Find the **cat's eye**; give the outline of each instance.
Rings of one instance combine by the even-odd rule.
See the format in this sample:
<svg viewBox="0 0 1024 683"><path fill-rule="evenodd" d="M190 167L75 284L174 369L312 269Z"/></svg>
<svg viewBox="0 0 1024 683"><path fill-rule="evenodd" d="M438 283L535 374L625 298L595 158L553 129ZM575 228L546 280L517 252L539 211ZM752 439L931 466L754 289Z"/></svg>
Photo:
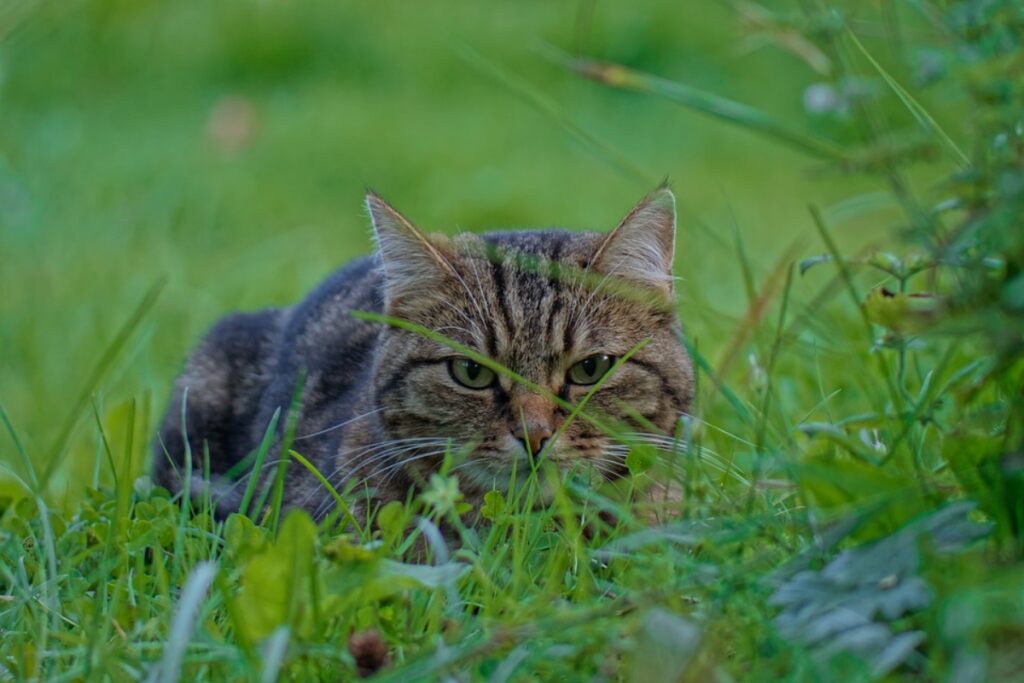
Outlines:
<svg viewBox="0 0 1024 683"><path fill-rule="evenodd" d="M614 357L604 354L597 354L586 358L574 364L568 371L568 379L571 383L579 385L592 385L599 381L611 368L614 363Z"/></svg>
<svg viewBox="0 0 1024 683"><path fill-rule="evenodd" d="M448 363L449 372L455 381L468 388L475 389L484 389L489 387L494 383L496 376L492 370L468 358L460 357L450 359Z"/></svg>

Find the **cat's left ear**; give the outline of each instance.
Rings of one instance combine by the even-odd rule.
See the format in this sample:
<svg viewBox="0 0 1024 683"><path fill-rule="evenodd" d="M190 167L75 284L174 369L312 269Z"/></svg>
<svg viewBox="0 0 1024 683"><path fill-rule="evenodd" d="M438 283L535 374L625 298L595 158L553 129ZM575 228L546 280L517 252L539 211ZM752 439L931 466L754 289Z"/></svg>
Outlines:
<svg viewBox="0 0 1024 683"><path fill-rule="evenodd" d="M444 245L437 243L440 238L430 238L375 193L369 192L366 198L366 205L372 221L385 278L385 294L387 309L393 311L411 298L436 290L449 275L457 277L453 266L444 252Z"/></svg>
<svg viewBox="0 0 1024 683"><path fill-rule="evenodd" d="M662 186L641 200L603 240L592 258L592 263L602 272L670 294L673 288L672 266L674 255L676 216L674 195L668 187Z"/></svg>

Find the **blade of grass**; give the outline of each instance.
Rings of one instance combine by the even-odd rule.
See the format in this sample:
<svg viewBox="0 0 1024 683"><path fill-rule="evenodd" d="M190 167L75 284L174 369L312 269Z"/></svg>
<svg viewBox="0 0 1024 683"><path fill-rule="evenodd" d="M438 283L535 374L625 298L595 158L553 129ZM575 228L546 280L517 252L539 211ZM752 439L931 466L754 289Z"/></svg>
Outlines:
<svg viewBox="0 0 1024 683"><path fill-rule="evenodd" d="M160 278L150 288L124 324L119 330L90 373L83 387L50 450L45 467L39 481L41 489L45 490L50 478L59 466L79 417L90 401L92 395L139 325L152 308L167 282L166 278Z"/></svg>
<svg viewBox="0 0 1024 683"><path fill-rule="evenodd" d="M122 484L116 491L118 515L126 514L130 505L132 488L131 479L137 415L137 404L136 399L132 398L129 403L129 413L126 422L123 450L124 458L120 480Z"/></svg>
<svg viewBox="0 0 1024 683"><path fill-rule="evenodd" d="M181 429L184 451L184 471L181 477L181 485L182 485L178 523L175 528L173 567L173 580L176 584L179 578L178 574L179 570L187 566L185 534L192 511L192 479L193 457L191 446L188 437L187 410L189 390L187 386L183 392L180 416L181 422Z"/></svg>
<svg viewBox="0 0 1024 683"><path fill-rule="evenodd" d="M794 266L792 261L786 271L786 277L775 335L765 369L765 385L757 429L757 444L755 448L755 460L752 475L752 486L750 487L746 505L748 514L752 514L756 489L764 464L763 459L765 448L768 428L769 414L774 393L774 370L782 345L791 290L793 282Z"/></svg>
<svg viewBox="0 0 1024 683"><path fill-rule="evenodd" d="M39 485L39 481L33 464L24 448L18 435L7 413L2 404L0 404L0 417L14 445L15 449L22 461L22 464L28 477L28 482L31 486L26 485L23 479L19 476L18 479L26 489L36 494L40 494Z"/></svg>
<svg viewBox="0 0 1024 683"><path fill-rule="evenodd" d="M954 160L962 167L970 167L970 161L966 155L923 106L919 104L907 90L900 85L892 75L888 73L882 65L878 63L853 32L848 29L847 34L853 44L876 70L884 81L904 105L919 124L926 130L935 135L950 153Z"/></svg>
<svg viewBox="0 0 1024 683"><path fill-rule="evenodd" d="M107 434L102 421L97 403L94 399L92 402L92 411L101 442L101 446L107 460L113 480L113 484L116 492L119 486L119 478L112 451Z"/></svg>
<svg viewBox="0 0 1024 683"><path fill-rule="evenodd" d="M749 411L742 401L716 371L708 360L686 336L682 341L695 365L697 371L705 373L715 387L736 411L739 416L750 425L753 421Z"/></svg>
<svg viewBox="0 0 1024 683"><path fill-rule="evenodd" d="M257 450L256 455L242 500L239 507L239 513L243 515L249 515L249 507L261 476L264 461L272 443L281 412L280 408L275 410Z"/></svg>
<svg viewBox="0 0 1024 683"><path fill-rule="evenodd" d="M812 218L821 237L841 274L842 279L863 324L866 340L870 347L874 346L874 331L871 322L868 318L862 304L863 300L858 291L851 271L847 263L844 259L826 224L819 208L813 204L808 207ZM873 354L879 367L879 372L883 378L892 400L898 411L902 410L903 401L901 395L885 365L885 361L881 354Z"/></svg>
<svg viewBox="0 0 1024 683"><path fill-rule="evenodd" d="M658 176L638 166L609 143L593 134L572 120L563 107L529 82L489 59L478 51L464 44L457 47L457 51L464 60L482 73L491 77L555 122L573 138L618 172L646 186L654 186L658 180Z"/></svg>
<svg viewBox="0 0 1024 683"><path fill-rule="evenodd" d="M746 311L738 329L720 356L716 365L721 376L725 376L762 321L776 295L785 282L790 263L794 260L799 248L799 242L794 242L777 261L769 275L761 291L751 302Z"/></svg>
<svg viewBox="0 0 1024 683"><path fill-rule="evenodd" d="M623 367L635 353L649 344L651 340L646 338L637 344L615 362L611 368L596 382L578 402L550 439L549 443L554 443L575 420L582 412L595 393L616 373Z"/></svg>
<svg viewBox="0 0 1024 683"><path fill-rule="evenodd" d="M217 573L216 565L211 562L203 562L195 567L186 581L181 597L174 615L163 656L158 666L152 670L148 680L155 683L173 683L181 679L181 668L187 648L200 617L200 611L206 595Z"/></svg>
<svg viewBox="0 0 1024 683"><path fill-rule="evenodd" d="M51 522L49 510L41 495L36 495L35 500L40 516L40 521L43 531L43 551L45 558L46 575L44 579L43 588L45 603L50 616L50 624L47 630L45 618L43 622L43 636L40 648L45 651L49 631L57 631L59 618L61 613L58 592L58 567L55 536ZM42 666L40 670L41 680L48 680L47 672L48 667Z"/></svg>
<svg viewBox="0 0 1024 683"><path fill-rule="evenodd" d="M295 450L289 451L290 457L296 460L312 474L332 497L348 522L355 528L358 535L363 537L363 530L353 514L350 508L336 489L319 470L315 465Z"/></svg>
<svg viewBox="0 0 1024 683"><path fill-rule="evenodd" d="M306 377L304 370L300 375L291 399L288 411L282 444L279 450L281 454L272 486L264 491L257 505L257 509L262 509L267 495L272 491L270 507L270 528L276 533L280 516L280 512L283 501L285 476L290 459L291 446L294 440L300 409L301 399Z"/></svg>
<svg viewBox="0 0 1024 683"><path fill-rule="evenodd" d="M281 625L267 639L263 645L261 656L261 661L260 683L273 683L279 680L282 667L286 658L291 634L287 625Z"/></svg>
<svg viewBox="0 0 1024 683"><path fill-rule="evenodd" d="M616 89L628 90L661 97L687 108L754 132L820 159L842 161L846 156L842 149L831 142L796 130L772 118L763 112L750 106L673 81L615 64L586 59L563 58L563 62L581 76Z"/></svg>

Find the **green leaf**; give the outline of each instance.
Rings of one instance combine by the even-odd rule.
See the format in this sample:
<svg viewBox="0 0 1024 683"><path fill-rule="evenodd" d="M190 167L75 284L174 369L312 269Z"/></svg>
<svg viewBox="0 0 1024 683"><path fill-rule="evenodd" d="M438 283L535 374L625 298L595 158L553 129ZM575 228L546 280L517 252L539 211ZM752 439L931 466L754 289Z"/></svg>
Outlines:
<svg viewBox="0 0 1024 683"><path fill-rule="evenodd" d="M316 536L316 526L305 511L292 510L281 525L277 539L261 552L255 555L243 571L237 605L248 639L257 641L269 636L279 625L288 625L299 637L309 637L312 629L312 603L313 553Z"/></svg>
<svg viewBox="0 0 1024 683"><path fill-rule="evenodd" d="M484 504L481 509L481 515L486 519L493 522L499 520L504 514L506 507L506 502L502 494L496 490L492 490L484 495Z"/></svg>
<svg viewBox="0 0 1024 683"><path fill-rule="evenodd" d="M866 297L862 305L866 316L871 322L900 333L916 333L924 331L936 321L942 309L942 300L929 293L906 294L893 292L883 287L872 290Z"/></svg>
<svg viewBox="0 0 1024 683"><path fill-rule="evenodd" d="M626 459L625 463L630 472L635 476L643 473L647 471L653 466L657 459L657 455L655 449L649 446L641 445L636 445L631 447Z"/></svg>
<svg viewBox="0 0 1024 683"><path fill-rule="evenodd" d="M395 500L388 503L381 507L376 516L376 522L384 537L389 540L399 537L404 531L406 524L405 505L400 501Z"/></svg>
<svg viewBox="0 0 1024 683"><path fill-rule="evenodd" d="M661 608L653 608L647 614L642 622L633 659L633 665L630 669L630 680L639 683L649 681L681 681L690 661L698 649L702 636L702 631L690 621Z"/></svg>
<svg viewBox="0 0 1024 683"><path fill-rule="evenodd" d="M833 459L828 461L816 460L793 465L793 473L802 488L814 503L824 511L837 508L843 509L851 505L865 507L876 501L886 499L893 501L886 509L888 515L902 523L920 511L921 501L908 491L907 481L902 478L891 476L886 469L850 459Z"/></svg>
<svg viewBox="0 0 1024 683"><path fill-rule="evenodd" d="M457 580L469 570L469 565L457 562L450 562L439 565L426 565L402 563L385 559L381 564L380 575L402 588L430 589L441 588Z"/></svg>
<svg viewBox="0 0 1024 683"><path fill-rule="evenodd" d="M433 509L437 514L442 515L456 509L457 504L462 500L463 495L459 489L458 478L454 476L445 476L435 473L430 476L429 488L420 496L422 501Z"/></svg>
<svg viewBox="0 0 1024 683"><path fill-rule="evenodd" d="M823 254L803 259L799 263L799 274L803 275L814 266L829 262L833 259L829 254Z"/></svg>
<svg viewBox="0 0 1024 683"><path fill-rule="evenodd" d="M350 537L345 534L334 539L324 547L324 554L333 561L339 564L348 564L374 561L379 555L374 549L363 544L353 543Z"/></svg>
<svg viewBox="0 0 1024 683"><path fill-rule="evenodd" d="M228 554L234 558L243 560L264 549L267 544L266 531L258 527L245 515L234 513L227 518L224 529L225 549Z"/></svg>
<svg viewBox="0 0 1024 683"><path fill-rule="evenodd" d="M812 437L823 438L839 446L852 455L863 461L872 465L879 465L885 455L884 451L875 450L861 440L849 434L843 429L829 423L807 423L799 427L800 431Z"/></svg>
<svg viewBox="0 0 1024 683"><path fill-rule="evenodd" d="M325 582L330 594L334 597L333 608L341 612L356 610L368 603L376 608L379 602L408 591L433 591L447 586L460 578L470 569L465 563L451 562L436 566L408 564L386 559L375 559L374 561L332 566L325 572Z"/></svg>

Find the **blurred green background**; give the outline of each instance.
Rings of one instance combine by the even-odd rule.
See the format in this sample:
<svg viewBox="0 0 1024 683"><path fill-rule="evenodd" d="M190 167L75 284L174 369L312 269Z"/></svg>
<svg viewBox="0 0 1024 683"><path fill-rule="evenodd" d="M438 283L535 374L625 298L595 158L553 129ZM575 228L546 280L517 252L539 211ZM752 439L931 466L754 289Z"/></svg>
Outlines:
<svg viewBox="0 0 1024 683"><path fill-rule="evenodd" d="M425 229L445 231L531 226L607 229L663 177L669 177L681 205L678 259L684 321L703 350L729 340L748 303L735 243L741 240L759 279L797 242L797 258L823 252L806 209L809 202L825 206L875 189L866 181L817 172L814 159L650 96L614 90L582 79L550 58L551 48L624 64L755 105L796 128L844 136L842 117L819 117L805 111L804 94L822 76L797 55L752 33L728 3L647 0L618 3L529 1L517 3L280 1L6 0L0 7L0 398L32 458L44 458L99 358L150 286L166 277L166 288L94 395L101 414L134 397L153 420L187 351L204 329L225 312L294 302L335 267L372 249L361 196L371 186ZM97 463L98 443L84 410L67 461L52 490L73 496ZM855 249L879 236L887 223L876 214L836 226L843 245ZM795 295L818 291L823 279L797 281ZM1 458L10 463L14 454L5 438ZM957 102L945 102L943 112L954 117Z"/></svg>

